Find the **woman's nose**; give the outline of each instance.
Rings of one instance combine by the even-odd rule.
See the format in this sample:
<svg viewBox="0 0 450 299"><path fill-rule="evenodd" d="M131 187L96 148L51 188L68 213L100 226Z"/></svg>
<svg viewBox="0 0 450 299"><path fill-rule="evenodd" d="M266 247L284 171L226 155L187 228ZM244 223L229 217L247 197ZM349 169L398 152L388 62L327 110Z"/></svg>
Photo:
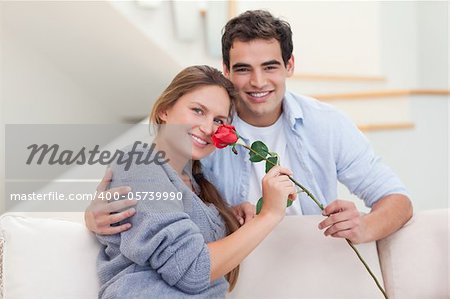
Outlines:
<svg viewBox="0 0 450 299"><path fill-rule="evenodd" d="M214 132L215 127L214 122L213 120L205 120L200 126L201 131L206 135L212 135Z"/></svg>

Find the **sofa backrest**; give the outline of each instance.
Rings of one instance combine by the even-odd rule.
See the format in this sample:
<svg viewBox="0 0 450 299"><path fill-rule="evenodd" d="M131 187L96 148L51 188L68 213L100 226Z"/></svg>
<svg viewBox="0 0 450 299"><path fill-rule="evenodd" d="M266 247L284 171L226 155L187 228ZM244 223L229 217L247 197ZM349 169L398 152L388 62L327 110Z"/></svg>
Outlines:
<svg viewBox="0 0 450 299"><path fill-rule="evenodd" d="M321 216L306 216L296 217L292 216L286 218L277 228L242 264L240 277L236 288L228 297L239 298L380 298L380 293L365 270L344 240L324 237L317 227ZM1 240L3 240L2 267L3 299L39 298L52 299L69 298L92 299L97 298L98 285L95 266L99 245L93 235L88 232L81 221L82 215L65 217L79 222L57 219L28 217L21 215L7 214L0 217ZM380 280L382 281L375 242L358 246L362 254Z"/></svg>
<svg viewBox="0 0 450 299"><path fill-rule="evenodd" d="M241 271L236 288L228 297L233 298L306 298L310 299L337 298L355 299L368 298L382 298L382 294L345 240L324 236L322 231L318 230L318 223L325 218L317 214L317 216L287 216L283 221L242 263ZM355 245L382 285L383 282L377 253L376 242Z"/></svg>

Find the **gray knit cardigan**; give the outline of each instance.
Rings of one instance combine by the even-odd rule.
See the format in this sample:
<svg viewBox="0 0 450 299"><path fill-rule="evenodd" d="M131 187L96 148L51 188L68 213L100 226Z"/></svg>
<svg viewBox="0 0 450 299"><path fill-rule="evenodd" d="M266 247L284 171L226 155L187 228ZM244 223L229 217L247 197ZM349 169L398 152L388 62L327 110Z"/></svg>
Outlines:
<svg viewBox="0 0 450 299"><path fill-rule="evenodd" d="M130 195L141 198L136 206L136 214L130 220L132 228L120 234L109 236L96 235L102 246L97 263L98 274L101 286L98 298L128 298L133 299L146 298L224 298L228 287L227 281L223 277L210 283L210 255L206 244L224 237L226 231L224 223L215 207L205 205L199 197L186 186L169 164L157 165L153 163L148 165L133 165L126 172L123 165L114 165L111 188L126 185L132 188ZM170 199L174 193L179 199ZM198 190L198 186L194 183L194 188ZM162 200L167 195L168 199Z"/></svg>

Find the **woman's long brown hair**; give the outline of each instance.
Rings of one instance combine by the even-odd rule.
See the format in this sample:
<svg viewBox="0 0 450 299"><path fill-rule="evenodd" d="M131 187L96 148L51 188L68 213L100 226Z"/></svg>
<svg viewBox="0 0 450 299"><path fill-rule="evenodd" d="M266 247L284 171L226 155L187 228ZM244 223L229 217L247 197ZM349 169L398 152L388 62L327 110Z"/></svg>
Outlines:
<svg viewBox="0 0 450 299"><path fill-rule="evenodd" d="M191 66L181 71L171 82L154 104L150 117L150 122L159 125L165 122L158 116L161 112L168 109L173 106L180 97L202 86L218 86L225 89L231 101L230 106L229 117L231 120L231 114L237 98L237 94L232 83L221 74L217 69L207 66ZM224 201L215 187L203 176L200 161L196 160L193 163L193 167L192 171L194 178L199 186L201 191L199 196L204 202L214 204L225 223L227 230L227 234L231 234L239 228L239 224L232 210ZM229 290L231 291L236 284L239 272L239 265L225 276L230 285Z"/></svg>

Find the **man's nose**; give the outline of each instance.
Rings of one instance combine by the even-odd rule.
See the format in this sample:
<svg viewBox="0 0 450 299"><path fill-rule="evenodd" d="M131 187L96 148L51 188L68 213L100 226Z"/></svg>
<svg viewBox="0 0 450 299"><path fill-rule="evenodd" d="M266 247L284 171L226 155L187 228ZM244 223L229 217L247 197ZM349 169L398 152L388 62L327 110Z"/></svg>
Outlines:
<svg viewBox="0 0 450 299"><path fill-rule="evenodd" d="M256 70L252 72L250 84L253 86L257 88L261 88L265 86L266 82L266 80L265 75L260 71Z"/></svg>

